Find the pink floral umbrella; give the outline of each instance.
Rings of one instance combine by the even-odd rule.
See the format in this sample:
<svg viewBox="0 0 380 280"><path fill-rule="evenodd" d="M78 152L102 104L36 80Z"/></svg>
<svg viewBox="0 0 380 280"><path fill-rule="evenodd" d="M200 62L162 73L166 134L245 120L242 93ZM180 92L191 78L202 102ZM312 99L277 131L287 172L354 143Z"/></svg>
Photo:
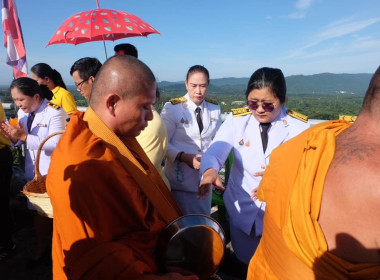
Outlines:
<svg viewBox="0 0 380 280"><path fill-rule="evenodd" d="M68 18L57 30L46 46L57 44L73 44L75 45L88 42L97 41L103 41L105 47L104 40L109 40L114 41L118 39L137 36L146 36L153 33L160 34L156 29L136 16L127 12L108 9L100 9L99 6L98 0L96 0L97 4L97 9L78 13Z"/></svg>

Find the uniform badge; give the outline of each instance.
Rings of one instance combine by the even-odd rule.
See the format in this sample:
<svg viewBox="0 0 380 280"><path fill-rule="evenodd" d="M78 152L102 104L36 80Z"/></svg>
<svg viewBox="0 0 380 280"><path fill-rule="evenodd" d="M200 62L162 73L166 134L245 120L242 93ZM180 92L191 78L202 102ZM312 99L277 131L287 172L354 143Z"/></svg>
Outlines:
<svg viewBox="0 0 380 280"><path fill-rule="evenodd" d="M47 124L41 123L37 124L38 127L47 127Z"/></svg>
<svg viewBox="0 0 380 280"><path fill-rule="evenodd" d="M242 139L239 141L239 145L244 145L244 140Z"/></svg>

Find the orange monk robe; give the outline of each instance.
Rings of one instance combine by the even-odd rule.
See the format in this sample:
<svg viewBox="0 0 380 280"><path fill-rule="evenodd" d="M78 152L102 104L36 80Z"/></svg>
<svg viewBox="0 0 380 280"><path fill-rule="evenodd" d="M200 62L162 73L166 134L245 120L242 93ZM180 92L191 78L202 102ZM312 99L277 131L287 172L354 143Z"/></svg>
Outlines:
<svg viewBox="0 0 380 280"><path fill-rule="evenodd" d="M248 275L247 279L337 279L380 279L380 264L352 264L329 253L326 241L318 221L325 178L335 152L335 137L351 125L347 122L341 121L332 121L317 125L282 145L271 154L271 162L266 171L258 191L259 199L266 202L266 212L264 218L264 232L258 248L249 265Z"/></svg>
<svg viewBox="0 0 380 280"><path fill-rule="evenodd" d="M47 178L47 189L54 209L53 253L53 279L130 279L135 276L157 272L154 256L154 251L159 233L166 225L165 220L159 214L137 184L130 170L126 170L121 161L109 147L113 143L108 143L93 134L89 127L97 128L109 135L116 137L89 107L85 115L77 111L72 115L65 132L54 152ZM148 176L169 199L174 201L169 191L158 173L134 138L126 138L122 141L135 156L131 161L138 159L150 175L136 174L140 176Z"/></svg>

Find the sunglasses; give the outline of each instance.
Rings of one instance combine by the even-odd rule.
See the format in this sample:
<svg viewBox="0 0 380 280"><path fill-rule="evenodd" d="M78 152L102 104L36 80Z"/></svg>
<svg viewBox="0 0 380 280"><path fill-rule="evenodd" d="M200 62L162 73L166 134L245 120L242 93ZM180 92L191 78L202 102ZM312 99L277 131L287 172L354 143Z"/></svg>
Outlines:
<svg viewBox="0 0 380 280"><path fill-rule="evenodd" d="M261 105L261 106L265 112L272 112L274 109L275 108L273 103L266 102L262 102ZM258 102L250 100L247 101L247 106L248 106L250 110L254 111L258 109L260 105L259 104Z"/></svg>

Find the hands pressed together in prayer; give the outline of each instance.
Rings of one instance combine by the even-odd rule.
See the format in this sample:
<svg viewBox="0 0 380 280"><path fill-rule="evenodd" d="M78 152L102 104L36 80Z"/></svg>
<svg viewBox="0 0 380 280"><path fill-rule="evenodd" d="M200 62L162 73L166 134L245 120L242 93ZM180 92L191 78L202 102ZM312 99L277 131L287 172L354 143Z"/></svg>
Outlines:
<svg viewBox="0 0 380 280"><path fill-rule="evenodd" d="M6 122L0 122L0 132L10 139L13 143L15 143L19 140L23 141L27 141L26 140L28 134L22 123L18 123L17 126L13 126L10 124Z"/></svg>
<svg viewBox="0 0 380 280"><path fill-rule="evenodd" d="M198 191L198 199L200 198L205 199L209 194L210 196L210 192L212 185L224 192L225 188L226 187L224 187L221 179L218 173L215 169L211 168L204 172L203 177L200 183Z"/></svg>

